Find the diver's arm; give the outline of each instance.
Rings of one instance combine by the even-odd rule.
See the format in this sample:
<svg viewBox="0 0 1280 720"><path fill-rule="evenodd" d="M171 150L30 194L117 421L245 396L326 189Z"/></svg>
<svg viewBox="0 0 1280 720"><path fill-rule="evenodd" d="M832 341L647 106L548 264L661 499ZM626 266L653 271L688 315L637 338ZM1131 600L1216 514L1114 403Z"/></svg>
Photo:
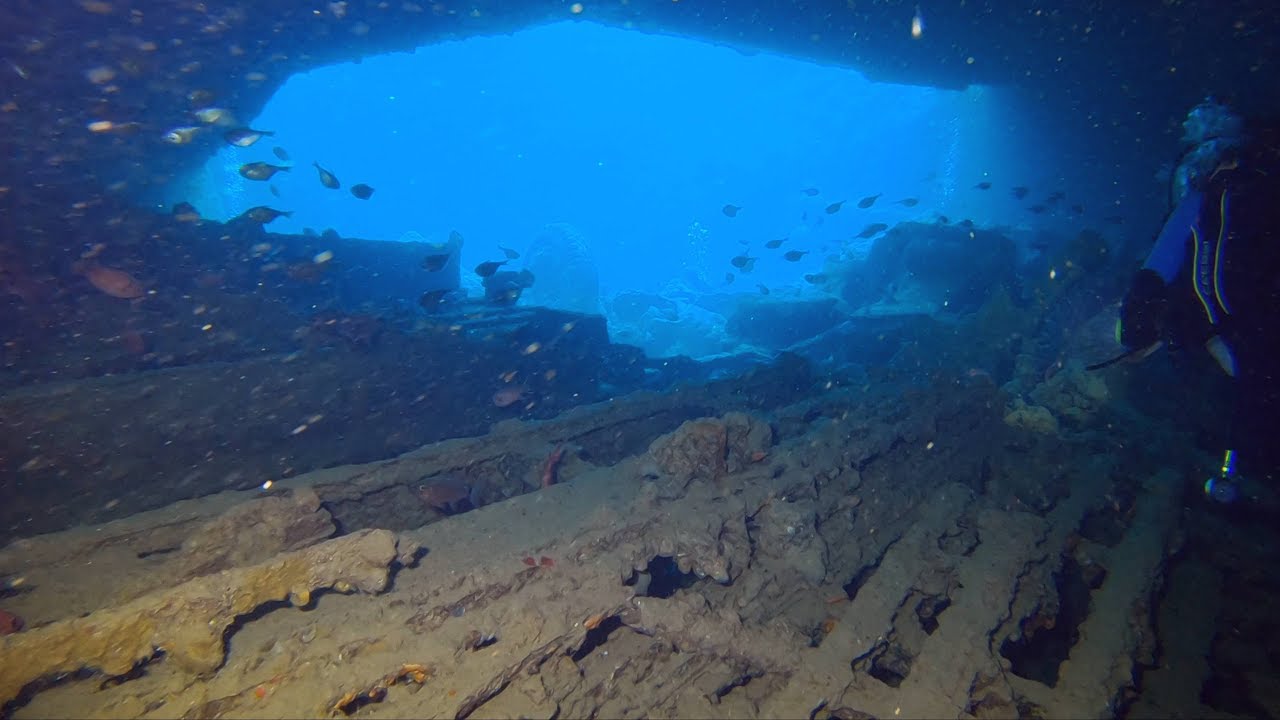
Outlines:
<svg viewBox="0 0 1280 720"><path fill-rule="evenodd" d="M1143 265L1143 270L1151 270L1167 285L1174 281L1186 260L1191 230L1198 220L1203 196L1200 192L1192 190L1182 199L1167 219L1151 251Z"/></svg>
<svg viewBox="0 0 1280 720"><path fill-rule="evenodd" d="M1118 339L1123 345L1131 350L1154 347L1164 336L1170 296L1169 287L1176 281L1187 258L1193 226L1198 219L1202 195L1192 190L1184 197L1167 219L1141 269L1135 274L1121 306Z"/></svg>

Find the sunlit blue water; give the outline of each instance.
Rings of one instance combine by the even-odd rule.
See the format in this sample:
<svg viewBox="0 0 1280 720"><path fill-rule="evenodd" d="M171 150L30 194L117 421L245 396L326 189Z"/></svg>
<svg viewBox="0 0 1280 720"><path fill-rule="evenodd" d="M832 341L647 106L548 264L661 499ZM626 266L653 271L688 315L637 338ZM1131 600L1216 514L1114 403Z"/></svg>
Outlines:
<svg viewBox="0 0 1280 720"><path fill-rule="evenodd" d="M259 203L296 213L269 226L276 233L333 228L344 236L397 239L410 230L436 240L457 228L467 239L464 267L499 257L498 244L521 251L547 222L569 222L586 237L597 263L604 295L630 289L659 290L675 277L729 291L756 292L759 283L784 292L813 292L800 277L821 271L825 257L857 252L866 244L849 239L869 223L962 216L988 222L1027 223L1026 210L1007 195L1014 182L1053 182L1043 140L1012 138L1006 128L1013 123L996 90L977 88L961 91L872 83L856 72L765 53L751 55L700 41L568 21L510 34L443 43L319 69L290 78L250 125L278 133L250 148L225 148L201 171L188 195L207 216L225 219ZM234 173L239 164L254 160L281 163L271 152L278 145L288 151L295 169L274 179L279 195ZM729 258L745 250L761 258L750 277L726 286ZM785 236L808 255L793 264L763 249L765 241ZM317 160L344 183L338 192L322 187L312 165ZM372 200L360 201L347 192L357 182L377 188ZM982 194L971 187L986 177L997 180L997 189ZM884 193L871 209L856 209L859 198ZM726 203L744 208L732 219L720 211ZM832 216L824 208L841 199L849 202ZM908 196L921 200L914 208L893 203ZM800 192L810 186L822 191L812 198Z"/></svg>

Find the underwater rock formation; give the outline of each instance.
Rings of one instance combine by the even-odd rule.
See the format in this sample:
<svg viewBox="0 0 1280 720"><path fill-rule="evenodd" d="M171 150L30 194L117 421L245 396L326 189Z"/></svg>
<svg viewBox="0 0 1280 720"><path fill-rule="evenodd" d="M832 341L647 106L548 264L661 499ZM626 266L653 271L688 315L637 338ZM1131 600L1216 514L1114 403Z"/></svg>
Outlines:
<svg viewBox="0 0 1280 720"><path fill-rule="evenodd" d="M743 412L732 412L724 414L721 419L726 428L726 469L730 474L744 471L748 465L763 461L774 443L774 435L773 428L765 418Z"/></svg>
<svg viewBox="0 0 1280 720"><path fill-rule="evenodd" d="M260 562L279 554L309 546L332 535L337 529L328 511L322 508L319 497L310 488L299 488L283 494L255 499L236 506L202 525L184 540L177 554L179 579L184 579Z"/></svg>
<svg viewBox="0 0 1280 720"><path fill-rule="evenodd" d="M224 661L224 632L237 618L268 602L288 599L296 606L309 605L314 591L331 588L341 592L377 593L386 588L390 564L397 556L396 536L384 529L360 532L251 566L193 579L170 590L162 590L117 607L35 628L0 640L0 699L11 700L24 685L40 678L90 667L114 676L123 675L161 649L167 658L191 674L215 671Z"/></svg>
<svg viewBox="0 0 1280 720"><path fill-rule="evenodd" d="M846 317L836 310L837 301L833 298L824 298L811 300L782 300L749 297L742 299L725 324L727 334L744 342L768 349L780 350L805 340L815 337L832 328Z"/></svg>
<svg viewBox="0 0 1280 720"><path fill-rule="evenodd" d="M652 357L667 357L678 355L700 358L729 350L730 343L723 336L723 318L683 300L676 300L664 295L634 291L627 291L618 294L606 303L611 336L614 340L641 347Z"/></svg>
<svg viewBox="0 0 1280 720"><path fill-rule="evenodd" d="M1078 430L1086 426L1093 417L1107 405L1110 395L1106 382L1100 374L1086 371L1082 362L1076 358L1066 362L1064 367L1046 381L1036 386L1030 393L1031 400L1053 411L1068 427Z"/></svg>
<svg viewBox="0 0 1280 720"><path fill-rule="evenodd" d="M713 419L706 418L684 422L675 432L659 438L651 445L649 451L661 472L679 483L686 483L694 479L716 480L726 474L727 430L723 422Z"/></svg>
<svg viewBox="0 0 1280 720"><path fill-rule="evenodd" d="M656 306L651 307L633 323L610 321L611 336L618 342L636 345L653 357L668 357L679 355L702 359L733 351L739 344L725 334L725 317L694 304L678 302L671 311Z"/></svg>
<svg viewBox="0 0 1280 720"><path fill-rule="evenodd" d="M914 312L935 312L944 308L952 312L974 311L998 288L1016 285L1016 246L1008 237L993 230L907 222L898 224L876 239L865 259L852 262L843 273L842 297L854 307L881 305L886 313L899 305Z"/></svg>
<svg viewBox="0 0 1280 720"><path fill-rule="evenodd" d="M649 448L649 454L659 471L682 486L695 479L715 481L730 473L742 472L749 464L763 461L773 440L773 431L767 422L742 412L731 412L720 418L701 418L685 422L673 432L655 439Z"/></svg>
<svg viewBox="0 0 1280 720"><path fill-rule="evenodd" d="M608 302L608 314L611 320L626 325L638 325L645 317L655 317L670 321L679 320L679 309L676 302L660 295L635 291L628 291L617 294Z"/></svg>
<svg viewBox="0 0 1280 720"><path fill-rule="evenodd" d="M1048 408L1038 405L1029 405L1020 398L1014 398L1003 419L1008 425L1029 430L1033 432L1045 435L1056 435L1059 429L1058 420Z"/></svg>

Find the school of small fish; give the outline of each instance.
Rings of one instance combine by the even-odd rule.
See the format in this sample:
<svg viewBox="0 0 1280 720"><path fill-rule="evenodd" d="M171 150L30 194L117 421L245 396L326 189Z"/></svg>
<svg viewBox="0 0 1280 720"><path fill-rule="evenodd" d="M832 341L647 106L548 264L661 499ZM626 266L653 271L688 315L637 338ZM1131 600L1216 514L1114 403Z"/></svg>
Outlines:
<svg viewBox="0 0 1280 720"><path fill-rule="evenodd" d="M276 136L274 131L255 129L242 124L229 109L206 105L191 112L192 122L173 127L161 136L161 142L173 145L189 145L214 128L221 129L220 136L226 144L240 148L249 148L264 138ZM250 181L270 182L278 173L289 172L294 165L278 165L261 161L243 163L238 170L239 175ZM256 223L267 224L278 218L291 216L293 211L283 211L265 206L259 206L242 213L240 217ZM342 185L334 172L313 161L321 185L327 189L338 190ZM349 188L350 195L360 200L370 200L376 189L367 183L358 183ZM272 147L272 153L280 162L290 163L292 159L288 151L279 145ZM189 99L193 102L211 99L193 92ZM273 196L280 197L280 189L273 183L269 188Z"/></svg>
<svg viewBox="0 0 1280 720"><path fill-rule="evenodd" d="M1054 191L1041 202L1027 206L1027 211L1039 215L1056 211L1067 195L1061 191ZM741 274L751 273L759 257L752 256L749 250L729 259L730 265ZM865 225L852 239L865 240L870 239L888 230L890 226L882 221ZM870 209L884 196L882 192L861 197L855 204L860 211ZM801 261L810 251L806 249L792 249L780 254L784 261L793 263ZM1031 189L1024 185L1010 187L1010 195L1014 200L1022 201L1031 195ZM823 215L834 215L840 212L848 200L839 200L823 205ZM822 273L809 273L802 277L808 284L823 285L829 277ZM722 206L721 213L729 218L736 218L744 208L730 203ZM905 208L914 208L921 204L920 197L905 197L892 202ZM769 240L762 244L766 250L779 250L790 238L783 237ZM995 186L990 180L982 180L972 186L975 191L988 191ZM818 187L808 187L801 190L802 195L814 199L823 193ZM1084 215L1084 207L1080 204L1072 204L1068 210L1075 216ZM731 284L738 278L733 271L725 273L725 285ZM937 214L935 222L942 225L950 224L950 218ZM964 228L973 228L975 223L966 219L957 224ZM1116 224L1122 223L1124 218L1112 215L1106 221ZM769 289L760 284L761 294L769 295ZM750 240L738 240L742 245L750 246ZM814 225L822 224L820 214ZM806 212L803 219L809 221L811 216Z"/></svg>

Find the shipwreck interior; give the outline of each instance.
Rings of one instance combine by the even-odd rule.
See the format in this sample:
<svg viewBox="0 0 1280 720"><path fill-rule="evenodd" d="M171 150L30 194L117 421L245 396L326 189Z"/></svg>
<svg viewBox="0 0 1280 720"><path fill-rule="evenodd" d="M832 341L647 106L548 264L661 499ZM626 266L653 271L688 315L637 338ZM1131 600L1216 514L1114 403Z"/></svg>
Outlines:
<svg viewBox="0 0 1280 720"><path fill-rule="evenodd" d="M1187 385L1167 358L1088 371L1110 333L1117 298L1164 216L1165 186L1150 179L1172 152L1185 109L1214 91L1249 113L1275 112L1277 14L1263 2L1092 3L617 0L305 1L6 0L0 13L0 717L1060 717L1277 716L1277 625L1268 612L1276 548L1273 514L1208 507L1191 478L1202 471L1219 410L1190 411L1167 387L1211 395L1215 380ZM323 204L339 181L311 158L191 117L212 107L258 118L292 77L424 47L577 25L644 36L691 38L748 59L771 53L900 86L948 111L983 106L983 120L965 129L1073 188L1030 212L1054 224L1039 231L995 214L977 223L894 196L818 196L813 214L830 225L858 210L917 213L867 225L856 258L795 249L802 293L750 272L755 246L732 261L742 299L699 276L627 287L639 259L576 275L584 246L608 247L606 225L532 222L473 234L446 217L402 237L390 221L348 232L294 217L261 217L279 189L250 176L296 167ZM342 201L361 209L395 197L383 216L441 213L470 200L340 176ZM234 185L217 179L240 140L264 152ZM757 206L706 199L712 221L740 225ZM470 226L534 211L477 199ZM491 263L467 254L501 232L526 233L520 254L493 241ZM597 216L633 230L643 223L597 199ZM347 135L320 139L356 156L381 152ZM847 112L886 122L891 108L852 101ZM999 187L1001 202L1027 218L1019 188ZM709 220L688 230L693 247L719 232ZM889 160L876 156L859 170L885 177ZM570 207L592 189L551 191ZM315 113L336 113L352 99L337 95ZM697 187L671 189L668 210Z"/></svg>

